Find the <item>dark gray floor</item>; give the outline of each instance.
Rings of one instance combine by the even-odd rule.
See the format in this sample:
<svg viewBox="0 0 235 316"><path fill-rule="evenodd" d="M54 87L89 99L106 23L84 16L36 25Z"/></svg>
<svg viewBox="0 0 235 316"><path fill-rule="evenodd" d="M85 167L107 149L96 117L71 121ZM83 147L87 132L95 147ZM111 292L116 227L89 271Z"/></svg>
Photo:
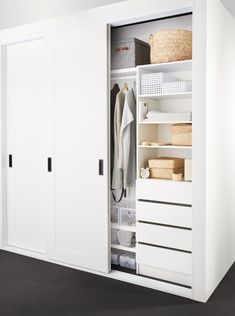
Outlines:
<svg viewBox="0 0 235 316"><path fill-rule="evenodd" d="M3 251L0 251L0 316L42 316L46 315L59 316L64 315L69 316L76 315L89 316L93 315L104 316L173 316L192 316L196 315L205 316L210 315L235 316L235 266L233 266L207 304L203 304L179 297L117 281L75 270L14 254Z"/></svg>

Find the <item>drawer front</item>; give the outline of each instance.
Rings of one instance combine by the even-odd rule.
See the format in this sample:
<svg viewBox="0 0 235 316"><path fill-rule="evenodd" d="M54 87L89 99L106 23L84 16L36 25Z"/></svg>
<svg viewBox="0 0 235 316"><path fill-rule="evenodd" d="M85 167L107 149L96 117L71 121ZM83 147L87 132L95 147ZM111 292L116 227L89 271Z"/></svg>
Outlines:
<svg viewBox="0 0 235 316"><path fill-rule="evenodd" d="M192 251L192 231L190 230L181 229L156 225L141 223L137 223L137 241L139 242L151 244L161 246L178 249L188 251Z"/></svg>
<svg viewBox="0 0 235 316"><path fill-rule="evenodd" d="M138 274L141 275L146 276L164 281L172 282L181 285L191 287L192 285L192 275L179 273L170 271L164 269L160 269L153 267L141 264L139 264L138 267Z"/></svg>
<svg viewBox="0 0 235 316"><path fill-rule="evenodd" d="M181 204L192 205L192 182L179 182L163 180L149 179L137 179L137 199L166 202L171 203L176 203Z"/></svg>
<svg viewBox="0 0 235 316"><path fill-rule="evenodd" d="M178 273L187 274L192 274L192 254L178 251L161 248L156 247L147 245L137 244L136 257L138 264L141 264L154 267L160 269L162 269Z"/></svg>
<svg viewBox="0 0 235 316"><path fill-rule="evenodd" d="M137 221L144 221L149 222L169 225L183 227L188 228L192 228L192 207L177 206L173 205L161 204L157 203L143 202L139 201L137 204Z"/></svg>

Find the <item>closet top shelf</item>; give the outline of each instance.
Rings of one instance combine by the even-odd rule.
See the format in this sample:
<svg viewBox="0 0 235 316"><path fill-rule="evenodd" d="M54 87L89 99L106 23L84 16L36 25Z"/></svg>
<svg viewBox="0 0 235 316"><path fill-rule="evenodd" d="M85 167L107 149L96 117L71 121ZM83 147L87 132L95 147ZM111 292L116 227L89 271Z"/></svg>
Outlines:
<svg viewBox="0 0 235 316"><path fill-rule="evenodd" d="M191 98L192 96L192 92L179 92L181 93L176 93L160 94L151 94L143 95L139 95L139 98L141 98L148 99L146 98L153 99L170 99L183 98L183 99L187 98Z"/></svg>
<svg viewBox="0 0 235 316"><path fill-rule="evenodd" d="M137 70L137 68L133 67L135 68L128 68L113 70L111 72L111 78L128 77L136 76Z"/></svg>
<svg viewBox="0 0 235 316"><path fill-rule="evenodd" d="M187 71L191 71L192 69L192 60L187 60L183 61L171 62L166 63L156 64L152 64L140 66L136 67L140 70L146 72L170 72Z"/></svg>
<svg viewBox="0 0 235 316"><path fill-rule="evenodd" d="M137 75L137 69L138 69L145 72L170 72L187 71L191 71L192 69L192 60L188 60L184 61L181 61L164 63L160 64L153 64L143 65L131 68L118 69L114 70L111 71L111 78L128 77L132 77Z"/></svg>

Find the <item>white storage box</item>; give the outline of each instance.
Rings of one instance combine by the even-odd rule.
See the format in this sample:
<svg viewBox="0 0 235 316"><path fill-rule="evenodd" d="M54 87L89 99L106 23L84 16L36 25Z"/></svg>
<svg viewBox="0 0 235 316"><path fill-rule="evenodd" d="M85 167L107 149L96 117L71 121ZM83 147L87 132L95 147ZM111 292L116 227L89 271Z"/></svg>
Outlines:
<svg viewBox="0 0 235 316"><path fill-rule="evenodd" d="M120 224L119 219L119 207L113 206L111 208L111 223L118 225Z"/></svg>
<svg viewBox="0 0 235 316"><path fill-rule="evenodd" d="M129 226L135 226L136 220L136 213L135 209L125 208L120 208L120 225Z"/></svg>
<svg viewBox="0 0 235 316"><path fill-rule="evenodd" d="M189 81L182 81L166 82L162 84L162 93L165 94L177 93L190 92L192 91L192 81L188 80Z"/></svg>
<svg viewBox="0 0 235 316"><path fill-rule="evenodd" d="M185 181L192 181L192 159L185 159L184 167L185 169Z"/></svg>
<svg viewBox="0 0 235 316"><path fill-rule="evenodd" d="M163 83L171 81L176 81L176 79L171 75L167 73L150 73L146 74L142 74L141 77L141 93L142 95L149 94L162 94L163 92Z"/></svg>
<svg viewBox="0 0 235 316"><path fill-rule="evenodd" d="M160 94L164 93L162 91L162 84L153 84L151 85L141 85L141 94L143 95L156 94Z"/></svg>
<svg viewBox="0 0 235 316"><path fill-rule="evenodd" d="M121 254L119 259L120 265L120 266L131 269L135 270L136 268L136 264L135 255L130 253L131 254L123 253L125 254Z"/></svg>

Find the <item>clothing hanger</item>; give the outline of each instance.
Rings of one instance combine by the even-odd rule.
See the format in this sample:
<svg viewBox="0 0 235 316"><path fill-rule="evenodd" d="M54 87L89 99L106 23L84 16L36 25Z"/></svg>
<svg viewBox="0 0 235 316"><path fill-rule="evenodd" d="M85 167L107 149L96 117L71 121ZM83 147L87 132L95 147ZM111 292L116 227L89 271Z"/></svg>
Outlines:
<svg viewBox="0 0 235 316"><path fill-rule="evenodd" d="M118 83L114 83L112 89L111 90L115 88L116 86L119 90L120 89Z"/></svg>
<svg viewBox="0 0 235 316"><path fill-rule="evenodd" d="M126 82L121 90L121 92L124 92L125 88L128 92L129 90L129 88L127 83Z"/></svg>

